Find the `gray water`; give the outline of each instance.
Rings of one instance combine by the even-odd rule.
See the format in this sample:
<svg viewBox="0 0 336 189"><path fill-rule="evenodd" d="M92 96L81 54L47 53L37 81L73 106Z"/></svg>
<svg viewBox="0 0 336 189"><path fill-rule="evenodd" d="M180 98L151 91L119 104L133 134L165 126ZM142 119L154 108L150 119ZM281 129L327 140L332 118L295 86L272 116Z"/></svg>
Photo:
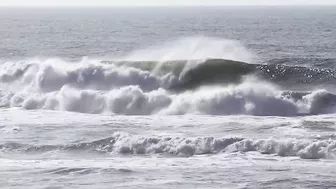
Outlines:
<svg viewBox="0 0 336 189"><path fill-rule="evenodd" d="M169 61L182 60L187 71L204 62L207 58L228 59L253 64L287 65L283 73L311 69L306 78L318 80L321 72L333 77L336 60L336 7L223 7L165 8L0 8L0 188L208 188L336 188L334 176L336 172L336 140L335 97L333 83L327 86L310 84L302 91L301 82L293 85L290 92L270 80L258 78L251 74L244 76L241 82L233 84L224 83L213 86L205 85L195 89L175 92L166 87L166 83L179 82L179 78L167 71L160 72L160 67ZM157 69L149 70L141 66L134 66L139 61L150 61ZM302 66L308 69L298 69L293 66ZM122 65L114 63L127 60Z"/></svg>
<svg viewBox="0 0 336 189"><path fill-rule="evenodd" d="M5 59L33 57L38 56L47 57L80 58L84 56L96 56L100 57L124 55L133 51L153 45L159 45L168 40L174 40L185 37L198 36L216 37L240 41L262 59L287 58L335 58L334 48L335 44L333 37L335 33L336 15L334 7L281 7L277 8L263 7L252 8L246 7L202 7L198 8L151 8L87 9L81 8L55 9L51 8L29 9L1 9L1 57Z"/></svg>

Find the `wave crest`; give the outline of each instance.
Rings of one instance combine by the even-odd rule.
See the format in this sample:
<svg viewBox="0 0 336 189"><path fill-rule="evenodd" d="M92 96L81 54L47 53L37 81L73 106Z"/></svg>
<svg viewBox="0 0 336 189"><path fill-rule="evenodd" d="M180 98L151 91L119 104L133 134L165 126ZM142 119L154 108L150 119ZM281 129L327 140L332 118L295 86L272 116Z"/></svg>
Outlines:
<svg viewBox="0 0 336 189"><path fill-rule="evenodd" d="M336 142L332 140L327 141L323 140L315 141L311 141L292 139L284 139L280 140L276 139L249 139L233 137L225 138L204 137L200 138L168 137L149 137L135 136L127 133L117 132L112 135L112 137L102 139L91 142L65 145L52 145L36 146L13 143L8 143L0 145L0 149L3 151L15 151L31 153L42 153L50 151L59 150L70 152L76 152L81 151L118 154L166 154L180 156L189 156L205 154L231 153L240 152L244 153L249 152L258 152L264 154L274 154L282 157L291 156L295 157L296 156L305 159L315 159L336 158Z"/></svg>

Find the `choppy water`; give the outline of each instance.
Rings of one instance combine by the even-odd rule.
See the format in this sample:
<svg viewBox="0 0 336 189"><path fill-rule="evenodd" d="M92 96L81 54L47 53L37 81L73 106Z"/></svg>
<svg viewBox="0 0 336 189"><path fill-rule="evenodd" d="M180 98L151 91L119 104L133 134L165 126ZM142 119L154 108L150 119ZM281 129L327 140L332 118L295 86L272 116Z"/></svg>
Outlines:
<svg viewBox="0 0 336 189"><path fill-rule="evenodd" d="M336 55L335 50L336 12L334 7L209 7L205 8L130 8L90 9L68 8L60 9L42 8L38 9L0 8L0 113L0 185L4 188L331 188L336 187L334 176L336 172L336 130L335 107Z"/></svg>

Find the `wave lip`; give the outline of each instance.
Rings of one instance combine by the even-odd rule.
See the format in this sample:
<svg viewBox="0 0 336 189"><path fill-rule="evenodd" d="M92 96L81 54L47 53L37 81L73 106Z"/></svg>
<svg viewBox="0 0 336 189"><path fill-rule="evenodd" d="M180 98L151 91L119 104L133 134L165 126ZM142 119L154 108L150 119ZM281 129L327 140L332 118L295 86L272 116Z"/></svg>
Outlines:
<svg viewBox="0 0 336 189"><path fill-rule="evenodd" d="M81 151L86 152L94 152L114 154L121 154L125 155L130 154L140 155L147 154L162 154L178 156L190 156L206 154L231 153L242 152L240 153L254 152L258 152L262 154L269 155L273 154L282 157L299 157L303 159L334 159L336 156L336 141L332 140L318 140L314 141L290 139L250 139L235 137L224 138L204 137L195 138L173 137L148 137L134 136L126 133L116 132L111 137L91 142L65 145L49 145L39 146L25 145L14 143L9 143L0 145L0 149L3 151L14 151L28 153L41 153L55 150L69 152L69 153Z"/></svg>
<svg viewBox="0 0 336 189"><path fill-rule="evenodd" d="M182 60L156 61L121 61L117 62L113 61L103 61L103 63L108 64L122 65L128 67L133 67L151 72L155 75L162 77L168 74L178 79L174 82L164 88L175 91L183 91L197 88L206 85L224 85L241 83L246 76L253 76L265 81L270 82L285 88L302 87L311 88L317 85L323 86L336 84L336 70L331 68L308 67L300 66L291 66L284 64L251 64L244 62L227 59L220 59L207 58L203 59Z"/></svg>

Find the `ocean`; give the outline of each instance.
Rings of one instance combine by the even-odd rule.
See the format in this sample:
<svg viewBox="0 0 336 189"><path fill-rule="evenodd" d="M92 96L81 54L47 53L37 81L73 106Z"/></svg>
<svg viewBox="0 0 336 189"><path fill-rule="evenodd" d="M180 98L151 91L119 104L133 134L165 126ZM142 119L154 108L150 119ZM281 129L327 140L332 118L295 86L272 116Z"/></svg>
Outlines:
<svg viewBox="0 0 336 189"><path fill-rule="evenodd" d="M242 6L220 7L179 7L51 8L22 8L4 7L0 9L0 188L17 189L55 189L160 188L164 189L177 188L235 188L240 189L279 188L336 188L336 87L336 7L328 6L284 7L252 7Z"/></svg>

